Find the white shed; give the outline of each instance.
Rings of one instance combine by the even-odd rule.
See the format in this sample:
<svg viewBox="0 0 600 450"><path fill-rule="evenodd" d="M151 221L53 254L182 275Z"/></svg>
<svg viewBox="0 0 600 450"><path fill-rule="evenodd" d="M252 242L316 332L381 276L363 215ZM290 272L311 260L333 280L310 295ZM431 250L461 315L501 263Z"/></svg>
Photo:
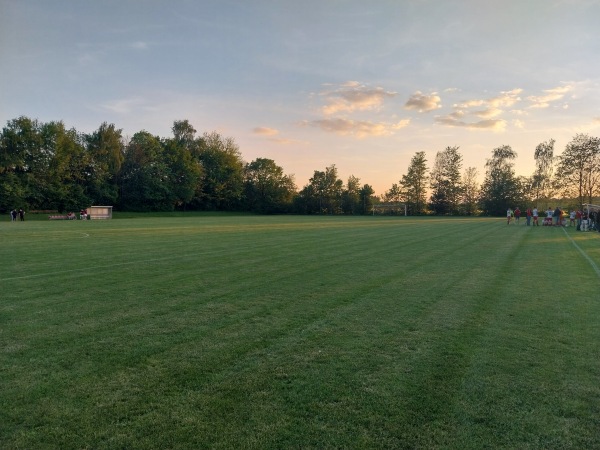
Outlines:
<svg viewBox="0 0 600 450"><path fill-rule="evenodd" d="M92 206L88 208L88 213L89 217L93 220L100 219L112 219L112 206Z"/></svg>

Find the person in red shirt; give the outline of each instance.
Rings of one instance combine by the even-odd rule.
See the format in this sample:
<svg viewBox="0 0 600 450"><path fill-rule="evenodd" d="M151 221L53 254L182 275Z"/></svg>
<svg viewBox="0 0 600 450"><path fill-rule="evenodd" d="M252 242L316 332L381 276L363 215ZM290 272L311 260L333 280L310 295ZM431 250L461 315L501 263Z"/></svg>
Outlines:
<svg viewBox="0 0 600 450"><path fill-rule="evenodd" d="M514 209L515 223L517 224L519 223L519 219L520 219L521 212L519 208L520 207L516 207L515 211Z"/></svg>

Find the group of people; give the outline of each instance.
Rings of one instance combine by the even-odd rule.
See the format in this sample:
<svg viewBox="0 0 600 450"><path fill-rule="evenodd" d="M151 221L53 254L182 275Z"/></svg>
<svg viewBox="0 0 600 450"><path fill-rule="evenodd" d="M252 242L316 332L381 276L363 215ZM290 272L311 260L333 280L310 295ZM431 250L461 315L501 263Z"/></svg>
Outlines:
<svg viewBox="0 0 600 450"><path fill-rule="evenodd" d="M545 217L543 221L543 226L565 226L566 224L565 212L558 206L553 210L550 206L546 212L545 210ZM572 210L569 214L569 225L572 226L577 225L577 230L581 229L582 222L588 219L582 211L578 210ZM527 208L525 213L527 226L539 226L539 214L538 210L535 206L534 208ZM520 223L521 211L517 206L514 211L510 208L507 209L507 225L509 225L513 217L516 224Z"/></svg>
<svg viewBox="0 0 600 450"><path fill-rule="evenodd" d="M87 209L81 209L79 215L79 219L82 220L87 220L88 218L88 214ZM67 219L70 220L77 220L78 217L77 216L74 212L68 212L67 215Z"/></svg>
<svg viewBox="0 0 600 450"><path fill-rule="evenodd" d="M21 208L17 211L16 209L12 209L10 212L11 221L14 222L16 222L18 217L20 221L24 221L25 213L23 209Z"/></svg>
<svg viewBox="0 0 600 450"><path fill-rule="evenodd" d="M24 221L25 219L25 212L21 207L19 210L15 209L12 209L9 214L12 222L16 222L17 220ZM89 217L87 209L80 209L79 219L84 220L88 220ZM70 220L77 220L77 215L73 212L68 212L66 218Z"/></svg>

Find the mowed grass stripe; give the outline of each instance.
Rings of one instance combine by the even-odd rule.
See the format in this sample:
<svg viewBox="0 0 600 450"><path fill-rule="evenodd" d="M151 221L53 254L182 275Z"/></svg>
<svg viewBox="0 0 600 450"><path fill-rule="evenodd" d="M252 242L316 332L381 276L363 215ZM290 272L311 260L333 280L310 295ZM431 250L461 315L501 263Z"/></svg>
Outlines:
<svg viewBox="0 0 600 450"><path fill-rule="evenodd" d="M124 447L132 444L147 448L180 446L277 448L288 447L451 447L458 448L597 445L593 432L598 426L594 408L598 383L598 305L588 299L598 283L593 271L560 230L507 227L502 221L339 218L222 218L199 223L193 221L116 221L91 230L89 237L113 243L79 264L100 264L103 259L130 261L132 266L73 272L27 280L7 280L12 297L1 301L4 380L2 384L3 422L11 424L5 443L27 447L39 442L68 447ZM574 274L578 274L575 298L566 305L543 296L546 282L572 283ZM69 253L76 247L67 240L63 242ZM82 287L65 292L64 286Z"/></svg>

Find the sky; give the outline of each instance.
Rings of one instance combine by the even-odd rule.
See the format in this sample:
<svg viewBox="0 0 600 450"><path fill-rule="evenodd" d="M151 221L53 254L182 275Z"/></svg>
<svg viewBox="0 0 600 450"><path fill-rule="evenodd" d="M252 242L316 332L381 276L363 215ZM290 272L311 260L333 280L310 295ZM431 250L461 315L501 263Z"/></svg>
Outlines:
<svg viewBox="0 0 600 450"><path fill-rule="evenodd" d="M200 135L214 131L235 140L246 163L258 158L272 158L302 189L314 173L335 164L344 183L352 175L382 194L401 179L416 152L424 151L430 168L438 151L457 146L463 157L463 168L476 167L481 181L493 149L507 144L519 155L514 165L517 175L533 174L535 147L554 138L557 156L577 133L600 136L600 0L101 0L0 0L0 123L3 128L9 121L23 115L43 122L62 120L67 127L91 134L104 122L114 123L127 137L144 130L161 137L171 137L174 120L188 120Z"/></svg>

